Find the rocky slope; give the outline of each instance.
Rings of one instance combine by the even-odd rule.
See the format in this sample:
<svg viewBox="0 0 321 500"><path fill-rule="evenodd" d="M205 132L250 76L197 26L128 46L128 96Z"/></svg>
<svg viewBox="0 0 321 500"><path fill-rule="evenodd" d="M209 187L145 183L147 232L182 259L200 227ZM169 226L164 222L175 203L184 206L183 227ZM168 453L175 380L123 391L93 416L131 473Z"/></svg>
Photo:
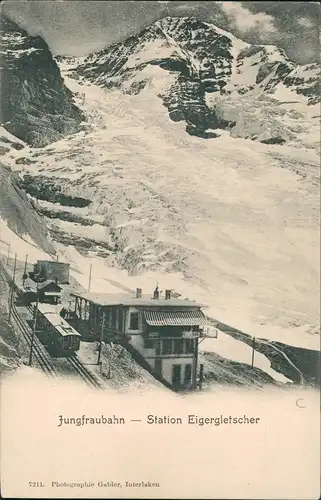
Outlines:
<svg viewBox="0 0 321 500"><path fill-rule="evenodd" d="M65 86L58 67L47 44L39 37L32 37L10 20L0 15L0 34L1 102L1 111L0 122L8 131L29 144L35 146L43 146L80 129L83 116L81 112L74 103L72 92Z"/></svg>

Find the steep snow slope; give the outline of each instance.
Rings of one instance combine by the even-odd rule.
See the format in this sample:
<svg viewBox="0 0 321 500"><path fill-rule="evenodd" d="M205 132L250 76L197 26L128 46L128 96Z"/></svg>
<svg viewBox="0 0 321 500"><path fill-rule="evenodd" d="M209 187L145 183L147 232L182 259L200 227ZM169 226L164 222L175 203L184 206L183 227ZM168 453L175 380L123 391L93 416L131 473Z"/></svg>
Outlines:
<svg viewBox="0 0 321 500"><path fill-rule="evenodd" d="M5 221L7 226L11 229L13 235L18 235L23 239L33 239L36 245L48 252L52 254L55 252L54 246L50 242L48 238L48 228L41 217L37 213L27 196L18 186L17 180L0 162L0 197L1 201L0 210L0 218ZM6 229L3 227L0 231L0 238L2 238Z"/></svg>
<svg viewBox="0 0 321 500"><path fill-rule="evenodd" d="M101 234L88 224L88 245L77 249L94 257L104 250L104 264L124 268L132 275L141 275L131 279L131 289L140 280L148 279L151 288L158 279L162 288L173 287L185 296L201 299L210 305L209 315L253 334L318 348L319 294L318 157L311 151L294 149L286 146L266 145L224 135L212 142L186 134L184 125L170 120L152 85L135 95L125 95L120 91L108 91L94 85L81 85L65 75L67 84L78 96L88 120L88 129L44 148L30 149L27 156L33 162L30 168L15 163L21 152L12 151L5 156L13 168L28 172L28 181L24 185L25 191L35 194L34 186L53 183L69 201L63 208L65 212L94 222L103 228L108 248L96 248L95 241L101 242ZM51 189L51 224L57 218L62 232L61 207ZM37 191L38 207L48 209L48 197L45 190ZM76 244L70 224L66 224L63 244ZM73 199L88 200L86 206L75 206ZM163 70L155 66L153 72L163 76ZM98 277L104 277L103 271L100 267ZM105 277L111 276L106 267Z"/></svg>

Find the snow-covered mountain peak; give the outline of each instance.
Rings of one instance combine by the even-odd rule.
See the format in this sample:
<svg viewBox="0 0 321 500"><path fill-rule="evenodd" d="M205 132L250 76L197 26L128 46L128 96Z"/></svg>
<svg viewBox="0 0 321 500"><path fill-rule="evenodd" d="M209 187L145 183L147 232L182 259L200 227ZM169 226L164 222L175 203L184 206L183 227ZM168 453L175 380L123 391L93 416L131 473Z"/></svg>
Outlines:
<svg viewBox="0 0 321 500"><path fill-rule="evenodd" d="M184 33L186 38L195 39L200 39L202 30L206 30L209 29L217 34L225 36L231 40L236 37L230 33L217 27L213 24L201 21L193 16L174 17L170 16L167 16L153 23L151 26L155 25L160 28L168 34L173 36L178 35Z"/></svg>
<svg viewBox="0 0 321 500"><path fill-rule="evenodd" d="M144 28L140 33L80 60L69 66L69 75L85 85L89 83L111 90L118 90L129 95L135 95L151 88L162 101L172 121L185 123L186 131L191 135L207 139L218 137L223 132L256 140L296 144L298 127L307 123L306 132L309 138L301 133L299 142L314 148L318 124L314 118L317 114L311 105L316 104L320 98L317 86L318 78L314 69L307 69L300 78L295 72L302 73L302 68L289 59L283 50L273 45L250 45L210 23L200 21L193 17L165 17ZM288 108L280 110L285 100L291 102ZM243 123L244 119L251 124L250 132ZM255 110L255 117L248 115L251 109ZM257 107L263 115L257 119ZM294 101L296 116L292 115Z"/></svg>

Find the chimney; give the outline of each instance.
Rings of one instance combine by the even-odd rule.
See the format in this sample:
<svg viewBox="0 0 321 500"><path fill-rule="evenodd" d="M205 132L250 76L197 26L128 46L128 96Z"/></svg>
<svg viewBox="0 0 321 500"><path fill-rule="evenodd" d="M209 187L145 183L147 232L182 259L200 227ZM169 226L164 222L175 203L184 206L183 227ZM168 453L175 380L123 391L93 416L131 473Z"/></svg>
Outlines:
<svg viewBox="0 0 321 500"><path fill-rule="evenodd" d="M142 289L140 288L136 288L136 298L141 298L142 294Z"/></svg>
<svg viewBox="0 0 321 500"><path fill-rule="evenodd" d="M171 299L171 290L167 289L166 291L165 289L165 299L167 300Z"/></svg>

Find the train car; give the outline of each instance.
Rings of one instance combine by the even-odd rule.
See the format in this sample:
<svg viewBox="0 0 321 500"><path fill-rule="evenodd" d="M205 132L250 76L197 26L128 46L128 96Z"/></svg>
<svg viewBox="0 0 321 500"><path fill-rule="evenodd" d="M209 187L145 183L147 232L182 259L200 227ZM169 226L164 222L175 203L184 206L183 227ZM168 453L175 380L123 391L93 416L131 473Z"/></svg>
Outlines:
<svg viewBox="0 0 321 500"><path fill-rule="evenodd" d="M27 287L23 287L18 285L16 289L16 305L25 306L30 306L37 301L37 296L36 291L32 290L31 289Z"/></svg>
<svg viewBox="0 0 321 500"><path fill-rule="evenodd" d="M37 291L36 285L29 286L31 285L24 286L20 285L16 285L15 289L16 293L16 299L19 305L24 305L28 306L33 303L37 302L37 294L40 303L49 303L56 305L61 302L61 294L62 288L53 282L45 282L40 284Z"/></svg>
<svg viewBox="0 0 321 500"><path fill-rule="evenodd" d="M37 334L40 339L48 348L52 354L61 355L71 355L79 350L81 335L61 317L56 307L49 304L39 304L37 314Z"/></svg>

